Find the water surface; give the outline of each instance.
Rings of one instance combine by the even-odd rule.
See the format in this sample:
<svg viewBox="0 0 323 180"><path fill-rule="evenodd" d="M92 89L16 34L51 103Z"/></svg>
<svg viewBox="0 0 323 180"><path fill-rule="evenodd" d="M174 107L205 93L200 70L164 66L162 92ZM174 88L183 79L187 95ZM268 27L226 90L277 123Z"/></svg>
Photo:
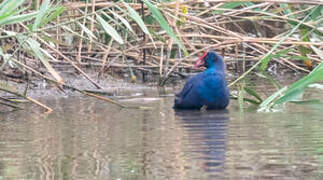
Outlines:
<svg viewBox="0 0 323 180"><path fill-rule="evenodd" d="M176 180L243 179L323 179L323 108L308 106L293 105L280 112L270 113L258 113L252 110L241 113L233 100L227 111L176 111L172 109L173 97L139 96L135 98L123 99L122 102L131 105L139 105L152 106L154 110L121 109L115 106L95 99L78 97L55 99L42 101L56 110L52 113L47 114L37 107L28 105L24 111L6 114L0 117L0 179L85 179L133 180L172 179Z"/></svg>

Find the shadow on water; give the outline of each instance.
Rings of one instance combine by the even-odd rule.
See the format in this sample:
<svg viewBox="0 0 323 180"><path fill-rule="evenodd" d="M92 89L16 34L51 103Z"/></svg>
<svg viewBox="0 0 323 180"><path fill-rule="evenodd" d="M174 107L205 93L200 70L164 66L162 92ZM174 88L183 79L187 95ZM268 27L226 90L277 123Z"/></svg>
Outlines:
<svg viewBox="0 0 323 180"><path fill-rule="evenodd" d="M229 114L228 110L216 110L204 112L198 111L176 110L175 113L176 119L182 120L181 121L183 128L187 129L189 141L190 151L196 155L198 159L202 162L202 169L208 173L208 177L213 179L224 178L226 146L228 128Z"/></svg>

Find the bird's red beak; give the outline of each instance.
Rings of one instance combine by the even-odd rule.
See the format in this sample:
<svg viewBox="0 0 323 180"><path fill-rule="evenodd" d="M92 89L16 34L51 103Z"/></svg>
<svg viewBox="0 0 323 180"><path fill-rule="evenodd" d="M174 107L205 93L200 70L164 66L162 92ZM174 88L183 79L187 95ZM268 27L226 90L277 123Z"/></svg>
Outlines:
<svg viewBox="0 0 323 180"><path fill-rule="evenodd" d="M205 61L204 58L207 54L207 52L206 52L195 62L194 67L194 69L199 69L199 68L204 66L205 65Z"/></svg>

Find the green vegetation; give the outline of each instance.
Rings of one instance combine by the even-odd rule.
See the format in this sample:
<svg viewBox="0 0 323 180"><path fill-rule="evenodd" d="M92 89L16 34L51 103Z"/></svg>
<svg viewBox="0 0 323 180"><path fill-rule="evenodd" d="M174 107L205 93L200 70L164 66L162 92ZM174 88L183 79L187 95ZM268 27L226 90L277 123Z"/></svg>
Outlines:
<svg viewBox="0 0 323 180"><path fill-rule="evenodd" d="M158 77L160 85L164 85L171 76L182 75L181 70L185 69L190 70L194 58L204 51L212 49L223 53L226 60L233 60L233 66L242 73L228 86L239 91L234 98L238 98L241 109L245 102L256 104L260 110L266 110L271 108L275 105L287 102L302 102L301 96L307 88L313 87L322 89L320 84L315 84L323 80L322 63L323 5L322 1L293 1L288 4L284 1L263 0L238 2L230 1L172 1L132 0L96 1L92 0L74 1L52 1L26 0L4 0L0 4L0 91L15 95L42 106L49 110L51 109L28 96L29 78L40 78L56 85L59 89L66 88L75 90L83 94L102 99L101 96L90 94L85 90L66 83L64 75L54 66L63 62L76 71L96 88L101 89L101 85L94 79L86 73L86 66L93 66L97 68L98 76L117 69L128 69L122 71L129 74L133 82L141 71ZM263 95L256 89L247 85L245 81L250 75L263 77L269 67L274 64L292 71L308 73L305 77L294 83L285 87L278 87L277 92L268 97ZM25 92L19 92L15 86L9 83L18 79L26 84ZM0 104L14 108L19 108L12 99L1 97ZM117 103L107 98L103 98L110 102ZM246 67L246 63L250 63L252 67ZM242 63L242 70L238 65Z"/></svg>

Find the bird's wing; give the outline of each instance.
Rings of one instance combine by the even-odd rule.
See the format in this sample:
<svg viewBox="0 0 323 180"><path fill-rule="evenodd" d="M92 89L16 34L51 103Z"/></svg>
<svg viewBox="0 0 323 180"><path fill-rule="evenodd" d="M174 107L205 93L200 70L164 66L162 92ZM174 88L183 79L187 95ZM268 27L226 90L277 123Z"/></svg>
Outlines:
<svg viewBox="0 0 323 180"><path fill-rule="evenodd" d="M215 72L211 74L208 74L210 75L204 77L203 86L202 84L200 90L202 93L200 94L205 95L205 99L206 98L210 100L214 98L216 98L216 99L223 96L224 94L225 96L228 94L226 86L227 86L226 84L225 75L222 73ZM208 96L206 97L206 95L211 95L213 96Z"/></svg>
<svg viewBox="0 0 323 180"><path fill-rule="evenodd" d="M186 82L181 92L177 94L176 95L175 100L179 103L180 103L185 99L188 94L192 93L192 91L193 89L198 87L203 79L203 73L199 73L189 78Z"/></svg>
<svg viewBox="0 0 323 180"><path fill-rule="evenodd" d="M188 95L191 90L193 86L193 82L192 84L193 81L187 81L184 86L181 92L176 94L175 97L175 102L174 107L183 105L184 100L187 95Z"/></svg>
<svg viewBox="0 0 323 180"><path fill-rule="evenodd" d="M181 92L176 94L176 97L181 98L182 98L182 99L186 97L186 96L191 90L194 85L194 83L197 83L201 77L201 74L200 73L196 75L189 78L186 82Z"/></svg>
<svg viewBox="0 0 323 180"><path fill-rule="evenodd" d="M194 84L190 83L187 82L184 87L180 93L176 94L176 97L179 98L184 99L188 93L189 93L193 86L193 85Z"/></svg>

